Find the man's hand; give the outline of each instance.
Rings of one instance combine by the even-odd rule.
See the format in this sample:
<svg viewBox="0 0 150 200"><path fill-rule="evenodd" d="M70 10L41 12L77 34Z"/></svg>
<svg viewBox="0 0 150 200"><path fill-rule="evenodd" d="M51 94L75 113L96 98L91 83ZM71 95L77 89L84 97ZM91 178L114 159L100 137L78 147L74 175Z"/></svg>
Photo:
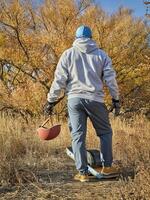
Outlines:
<svg viewBox="0 0 150 200"><path fill-rule="evenodd" d="M51 115L53 111L53 109L56 104L55 102L51 103L47 101L45 105L44 106L44 114L47 115Z"/></svg>
<svg viewBox="0 0 150 200"><path fill-rule="evenodd" d="M114 109L115 111L115 116L118 116L120 113L120 109L121 105L120 107L120 101L118 100L112 99L112 108L111 106L110 111L111 113Z"/></svg>

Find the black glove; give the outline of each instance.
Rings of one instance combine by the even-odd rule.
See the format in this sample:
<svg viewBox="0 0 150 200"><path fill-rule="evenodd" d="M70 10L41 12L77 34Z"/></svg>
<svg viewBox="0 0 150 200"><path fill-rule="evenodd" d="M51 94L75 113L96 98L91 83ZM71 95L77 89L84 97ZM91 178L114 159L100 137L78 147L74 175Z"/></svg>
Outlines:
<svg viewBox="0 0 150 200"><path fill-rule="evenodd" d="M114 109L115 111L115 116L118 116L120 113L120 109L121 105L120 107L120 101L118 100L112 99L112 105L109 111L112 112Z"/></svg>
<svg viewBox="0 0 150 200"><path fill-rule="evenodd" d="M55 102L51 103L47 101L45 105L44 106L44 114L47 115L51 115L53 111L53 109L56 104Z"/></svg>

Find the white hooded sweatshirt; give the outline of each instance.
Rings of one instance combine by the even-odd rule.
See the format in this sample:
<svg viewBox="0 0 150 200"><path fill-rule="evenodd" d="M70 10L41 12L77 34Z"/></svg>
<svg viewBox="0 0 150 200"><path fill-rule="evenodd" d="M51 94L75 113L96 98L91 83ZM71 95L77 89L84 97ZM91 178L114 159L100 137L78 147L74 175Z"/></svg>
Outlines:
<svg viewBox="0 0 150 200"><path fill-rule="evenodd" d="M89 38L79 38L74 41L73 46L65 51L60 58L55 73L55 77L50 89L47 100L50 102L56 102L60 96L62 89L68 97L68 99L76 97L93 100L93 101L104 102L103 82L108 86L111 96L118 101L119 97L118 86L116 80L116 74L113 68L112 69L112 64L111 60L108 56L103 50L99 49L95 42Z"/></svg>

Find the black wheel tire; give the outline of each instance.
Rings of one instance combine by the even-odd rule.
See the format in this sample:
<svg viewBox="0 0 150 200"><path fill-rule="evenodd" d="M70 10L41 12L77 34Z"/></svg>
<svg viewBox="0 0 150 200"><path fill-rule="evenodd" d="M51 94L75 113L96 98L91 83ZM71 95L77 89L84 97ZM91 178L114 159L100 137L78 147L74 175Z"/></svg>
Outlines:
<svg viewBox="0 0 150 200"><path fill-rule="evenodd" d="M87 161L90 166L96 166L94 167L98 166L102 166L102 164L100 158L100 152L99 151L94 149L95 150L91 149L93 150L87 150Z"/></svg>

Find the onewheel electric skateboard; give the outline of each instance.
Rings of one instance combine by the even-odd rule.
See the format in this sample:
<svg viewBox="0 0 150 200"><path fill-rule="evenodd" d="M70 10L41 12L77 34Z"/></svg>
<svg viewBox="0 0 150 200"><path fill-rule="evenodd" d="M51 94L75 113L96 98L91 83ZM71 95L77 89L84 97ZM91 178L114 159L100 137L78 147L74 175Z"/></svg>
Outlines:
<svg viewBox="0 0 150 200"><path fill-rule="evenodd" d="M109 178L107 179L115 178L119 177L119 173L112 174L108 175L105 175L101 173L102 168L102 164L100 156L100 152L97 150L88 150L87 153L88 168L88 172L89 171L91 175L98 179L105 179ZM75 160L74 157L73 150L72 152L72 147L67 147L66 150L67 155L73 160Z"/></svg>

